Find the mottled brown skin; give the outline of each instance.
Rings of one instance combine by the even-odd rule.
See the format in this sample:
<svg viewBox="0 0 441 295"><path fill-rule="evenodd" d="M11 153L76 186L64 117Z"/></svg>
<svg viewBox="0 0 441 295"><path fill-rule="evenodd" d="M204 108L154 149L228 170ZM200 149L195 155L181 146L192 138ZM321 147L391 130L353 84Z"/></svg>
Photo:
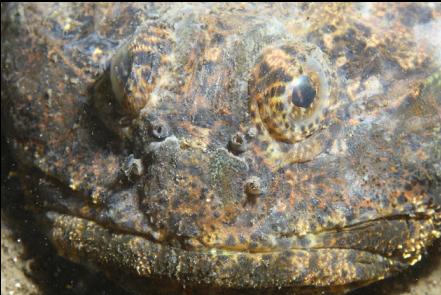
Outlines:
<svg viewBox="0 0 441 295"><path fill-rule="evenodd" d="M440 7L436 4L369 5L341 4L319 5L297 4L136 5L96 4L16 4L2 7L2 128L17 159L30 206L45 222L47 233L60 254L79 263L91 265L110 274L133 276L137 281L152 278L193 287L218 288L343 292L383 279L418 262L428 246L440 237L441 147L441 77L431 45L415 44L414 26L440 21Z"/></svg>

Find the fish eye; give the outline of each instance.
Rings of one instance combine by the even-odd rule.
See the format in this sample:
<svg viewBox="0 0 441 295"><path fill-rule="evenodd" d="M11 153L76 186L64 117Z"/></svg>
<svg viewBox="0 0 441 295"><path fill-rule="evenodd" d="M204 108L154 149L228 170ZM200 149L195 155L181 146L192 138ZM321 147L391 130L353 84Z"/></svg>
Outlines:
<svg viewBox="0 0 441 295"><path fill-rule="evenodd" d="M131 77L133 60L131 56L130 52L128 52L128 46L124 46L118 50L111 60L110 69L110 77L112 89L116 100L119 106L124 106L127 102L125 101L127 93L130 87L129 83L130 83L129 79L130 75Z"/></svg>
<svg viewBox="0 0 441 295"><path fill-rule="evenodd" d="M250 101L250 110L256 124L266 129L273 140L289 143L295 143L303 140L325 126L323 122L334 102L336 94L331 67L320 49L311 44L299 43L290 44L266 49L257 61L252 73L252 78L249 85Z"/></svg>
<svg viewBox="0 0 441 295"><path fill-rule="evenodd" d="M171 42L167 29L151 26L147 26L140 29L133 38L119 48L110 61L110 75L111 87L117 104L122 112L134 116L149 102L151 94L160 78L161 68L166 64L171 51Z"/></svg>

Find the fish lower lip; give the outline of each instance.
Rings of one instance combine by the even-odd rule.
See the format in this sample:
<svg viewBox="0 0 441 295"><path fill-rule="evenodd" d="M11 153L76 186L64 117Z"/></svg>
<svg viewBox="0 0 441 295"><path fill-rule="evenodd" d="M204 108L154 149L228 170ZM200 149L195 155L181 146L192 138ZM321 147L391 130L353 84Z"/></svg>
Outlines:
<svg viewBox="0 0 441 295"><path fill-rule="evenodd" d="M123 271L139 277L169 277L187 284L205 285L232 288L260 288L300 286L314 286L318 287L341 286L352 284L363 284L389 276L393 272L405 268L407 264L381 255L362 250L332 248L322 249L292 249L267 253L255 253L217 249L206 249L199 251L190 251L153 242L143 237L124 233L115 233L90 220L51 212L52 225L51 238L60 255L72 260L102 267L116 267Z"/></svg>
<svg viewBox="0 0 441 295"><path fill-rule="evenodd" d="M207 284L220 287L243 288L262 288L278 286L327 286L351 284L355 282L362 284L382 278L416 263L421 259L425 250L435 239L440 237L441 225L441 215L439 211L434 211L433 216L420 214L414 216L400 215L363 222L345 228L306 235L302 237L283 237L278 239L282 242L276 247L250 251L230 249L226 247L203 247L195 249L186 249L158 242L136 233L124 232L107 228L94 221L51 211L47 213L52 223L50 236L61 256L75 261L107 267L116 267L140 277L175 277L179 280L191 284ZM252 269L262 269L255 273Z"/></svg>

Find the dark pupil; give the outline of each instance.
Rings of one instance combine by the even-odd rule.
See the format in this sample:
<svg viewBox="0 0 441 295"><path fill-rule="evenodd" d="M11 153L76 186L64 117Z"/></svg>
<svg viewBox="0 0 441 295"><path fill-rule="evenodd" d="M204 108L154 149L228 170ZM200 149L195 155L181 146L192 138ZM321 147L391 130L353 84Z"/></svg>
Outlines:
<svg viewBox="0 0 441 295"><path fill-rule="evenodd" d="M296 85L293 89L292 96L292 103L298 107L306 108L309 107L312 103L316 95L316 91L313 87L310 79L306 76L300 76L297 81Z"/></svg>

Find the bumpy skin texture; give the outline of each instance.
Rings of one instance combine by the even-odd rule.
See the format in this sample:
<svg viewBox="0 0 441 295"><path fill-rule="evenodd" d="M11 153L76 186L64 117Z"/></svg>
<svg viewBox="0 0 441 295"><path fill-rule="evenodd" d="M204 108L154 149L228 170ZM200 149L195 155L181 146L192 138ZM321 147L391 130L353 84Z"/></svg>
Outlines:
<svg viewBox="0 0 441 295"><path fill-rule="evenodd" d="M314 5L302 4L158 4L16 4L2 7L2 127L17 158L31 208L44 219L48 235L62 256L106 271L138 278L155 278L197 288L273 289L342 292L379 280L419 262L427 247L440 236L441 148L441 75L432 44L415 42L418 25L440 26L440 7L436 4L404 4L395 6L363 4Z"/></svg>

